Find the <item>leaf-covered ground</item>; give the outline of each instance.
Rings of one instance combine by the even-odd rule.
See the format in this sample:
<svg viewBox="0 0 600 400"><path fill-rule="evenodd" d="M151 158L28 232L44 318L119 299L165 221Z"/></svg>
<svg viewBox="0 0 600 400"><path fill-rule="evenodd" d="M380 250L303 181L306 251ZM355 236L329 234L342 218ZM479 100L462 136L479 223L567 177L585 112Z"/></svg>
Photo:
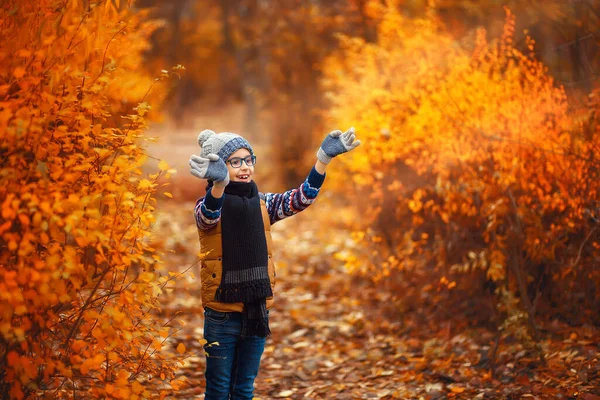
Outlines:
<svg viewBox="0 0 600 400"><path fill-rule="evenodd" d="M570 327L555 320L543 325L543 347L547 364L541 364L538 356L510 338L503 338L496 347L496 330L471 326L468 317L458 313L450 318L441 319L428 306L401 312L389 294L377 290L362 279L349 277L332 256L345 242L347 234L327 225L327 232L333 243L325 247L320 238L326 228L318 221L324 206L315 206L293 219L280 222L273 227L278 266L276 304L271 316L272 336L268 340L256 385L255 398L266 399L446 399L600 399L600 335L596 326ZM204 355L201 345L203 322L198 279L188 274L168 294L163 311L165 319L175 316L173 325L181 329L172 336L171 346L186 345L185 362L179 373L186 382L174 397L182 399L203 398ZM172 270L182 271L196 262L198 250L197 233L191 221L191 203L179 204L168 202L159 207L157 229L168 251L166 260ZM196 265L189 271L200 276Z"/></svg>

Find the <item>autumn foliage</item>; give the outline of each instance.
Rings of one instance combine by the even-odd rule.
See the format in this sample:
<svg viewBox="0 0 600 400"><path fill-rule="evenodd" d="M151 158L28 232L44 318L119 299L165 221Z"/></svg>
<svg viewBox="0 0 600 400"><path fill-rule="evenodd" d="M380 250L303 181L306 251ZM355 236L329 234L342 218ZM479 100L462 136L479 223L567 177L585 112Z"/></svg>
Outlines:
<svg viewBox="0 0 600 400"><path fill-rule="evenodd" d="M591 2L507 1L510 10L528 16L532 36L545 40L542 45L521 34L520 21L507 8L503 34L495 35L500 2L337 0L302 2L211 1L179 2L99 0L7 0L0 7L0 351L0 398L164 398L184 384L175 376L179 358L167 349L185 353L186 345L170 346L174 331L157 302L178 274L166 272L160 250L171 246L176 267L195 259L196 230L188 206L170 203L156 223L156 192L172 171L164 161L148 175L145 132L150 118L155 118L166 96L158 84L173 72L147 73L182 63L191 71L168 102L173 119L181 125L186 111L195 119L194 96L201 95L225 116L232 102L245 106L244 133L265 149L261 172L289 188L298 184L313 161L316 146L328 130L354 126L363 145L332 163L319 202L307 212L311 229L285 230L285 240L298 245L283 247L282 270L301 271L302 279L282 279L282 286L296 301L282 300L282 333L283 352L267 349L266 355L299 366L289 350L303 351L305 378L324 379L322 388L306 389L305 393L338 391L330 382L331 361L353 353L365 378L391 377L399 363L409 362L411 372L424 373L423 359L454 368L453 361L489 381L496 372L493 359L501 336L517 338L551 365L580 353L552 358L545 350L543 324L551 319L572 324L600 324L600 158L600 91L589 78L600 59L581 55L595 54L598 22L586 8ZM438 351L452 347L452 341L438 338L417 347L400 328L414 310L436 322L462 313L460 324L474 322L491 329L480 344L497 343L479 359L480 372L466 355L443 360ZM323 297L319 285L351 280L330 271L343 263L359 284L391 301L371 304L379 317L366 319L358 299L375 302L376 296L338 298L347 287ZM374 334L388 329L393 360L385 357ZM311 340L338 339L341 357ZM323 317L322 307L341 318L339 335ZM295 392L277 380L266 382L283 398ZM576 101L567 86L586 91L585 102ZM190 318L197 324L200 307L191 299ZM325 358L303 350L308 347L329 352ZM191 199L201 194L187 181ZM201 352L194 327L189 335ZM295 309L315 307L310 316ZM380 324L379 313L389 319L390 325ZM327 372L316 376L319 362ZM173 140L188 140L188 131ZM386 369L369 368L381 361ZM204 389L196 384L189 393Z"/></svg>
<svg viewBox="0 0 600 400"><path fill-rule="evenodd" d="M489 41L481 29L468 46L452 39L435 18L408 19L392 8L382 8L377 43L370 44L359 38L342 37L342 51L328 60L324 85L332 105L326 116L331 126L355 126L366 145L342 160L331 183L342 196L348 192L347 177L351 176L359 195L347 200L355 207L349 226L354 230L355 248L337 253L351 271L367 274L396 294L399 288L409 289L402 302L455 299L455 306L484 312L478 316L524 338L537 337L536 313L555 313L574 323L572 316L600 321L600 286L598 225L599 161L600 133L594 119L595 105L579 109L579 119L573 118L564 89L557 84L534 55L535 43L529 38L528 51L519 51L513 44L515 17L508 11L503 37ZM491 311L485 299L495 299Z"/></svg>
<svg viewBox="0 0 600 400"><path fill-rule="evenodd" d="M112 1L3 1L0 12L0 29L3 41L0 57L0 394L4 398L148 398L150 391L158 395L158 389L178 386L172 381L175 360L158 352L170 333L159 319L149 317L157 307L157 298L172 277L160 275L161 259L151 247L150 228L154 220L156 178L169 172L164 162L159 173L146 177L141 170L146 158L142 144L150 90L156 80L143 73L141 56L156 25Z"/></svg>

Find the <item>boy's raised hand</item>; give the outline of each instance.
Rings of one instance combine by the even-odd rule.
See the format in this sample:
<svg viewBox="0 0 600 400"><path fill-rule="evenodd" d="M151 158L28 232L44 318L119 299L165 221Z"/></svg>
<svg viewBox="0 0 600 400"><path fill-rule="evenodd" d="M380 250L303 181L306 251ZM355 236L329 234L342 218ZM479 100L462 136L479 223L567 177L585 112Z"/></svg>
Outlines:
<svg viewBox="0 0 600 400"><path fill-rule="evenodd" d="M208 154L206 158L201 157L196 155L192 155L189 161L190 169L191 174L201 179L212 180L217 187L224 187L228 185L229 181L229 175L227 167L224 161L216 154Z"/></svg>
<svg viewBox="0 0 600 400"><path fill-rule="evenodd" d="M317 158L325 164L328 164L332 158L338 155L352 150L359 146L361 142L356 139L354 128L352 127L343 133L339 130L332 131L324 139L317 153Z"/></svg>

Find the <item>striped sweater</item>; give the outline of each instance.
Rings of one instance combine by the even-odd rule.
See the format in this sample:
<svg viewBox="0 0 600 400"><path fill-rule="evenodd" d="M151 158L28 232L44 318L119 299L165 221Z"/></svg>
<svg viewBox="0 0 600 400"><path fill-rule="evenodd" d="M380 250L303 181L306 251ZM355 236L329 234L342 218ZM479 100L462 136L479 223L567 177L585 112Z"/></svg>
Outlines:
<svg viewBox="0 0 600 400"><path fill-rule="evenodd" d="M260 193L260 197L265 201L271 224L296 214L305 209L313 203L317 196L326 176L318 173L314 166L307 178L298 188L289 190L283 193ZM210 188L204 197L197 200L194 211L197 227L202 230L208 230L216 226L220 219L224 196L220 198L213 197Z"/></svg>

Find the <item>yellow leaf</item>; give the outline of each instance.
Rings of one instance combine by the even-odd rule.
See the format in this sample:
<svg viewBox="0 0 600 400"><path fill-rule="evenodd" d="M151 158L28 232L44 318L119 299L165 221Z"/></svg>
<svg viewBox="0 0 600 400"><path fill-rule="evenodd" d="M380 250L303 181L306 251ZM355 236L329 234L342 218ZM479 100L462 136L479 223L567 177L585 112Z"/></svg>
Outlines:
<svg viewBox="0 0 600 400"><path fill-rule="evenodd" d="M143 179L139 182L138 187L138 189L142 190L152 188L156 185L147 179Z"/></svg>
<svg viewBox="0 0 600 400"><path fill-rule="evenodd" d="M160 351L162 347L162 343L160 341L156 340L155 339L152 343L152 348L156 349L156 350Z"/></svg>
<svg viewBox="0 0 600 400"><path fill-rule="evenodd" d="M169 169L169 165L168 164L165 160L161 160L158 165L158 168L162 171L167 171Z"/></svg>
<svg viewBox="0 0 600 400"><path fill-rule="evenodd" d="M107 383L105 387L106 393L110 395L111 394L113 393L115 388L114 387L112 384L108 383Z"/></svg>
<svg viewBox="0 0 600 400"><path fill-rule="evenodd" d="M171 380L170 383L173 390L178 391L185 383L185 377L181 377L183 378Z"/></svg>
<svg viewBox="0 0 600 400"><path fill-rule="evenodd" d="M173 198L173 195L169 192L165 192L163 193L166 197Z"/></svg>
<svg viewBox="0 0 600 400"><path fill-rule="evenodd" d="M31 57L32 54L30 50L25 49L21 49L15 54L20 57L27 58Z"/></svg>
<svg viewBox="0 0 600 400"><path fill-rule="evenodd" d="M134 393L138 394L143 392L144 388L138 381L134 381L132 385L132 389Z"/></svg>
<svg viewBox="0 0 600 400"><path fill-rule="evenodd" d="M185 345L182 343L180 343L177 347L177 351L181 354L185 353L186 349Z"/></svg>
<svg viewBox="0 0 600 400"><path fill-rule="evenodd" d="M96 369L94 370L100 369L101 365L101 364L104 360L104 358L103 354L97 354L92 358L86 359L82 364L80 367L80 372L85 375L87 375L89 371L89 370Z"/></svg>
<svg viewBox="0 0 600 400"><path fill-rule="evenodd" d="M461 393L465 391L465 388L459 387L455 387L457 386L453 387L452 386L451 391L454 393Z"/></svg>
<svg viewBox="0 0 600 400"><path fill-rule="evenodd" d="M22 78L25 74L26 71L25 70L23 67L16 67L13 72L13 74L17 79Z"/></svg>

